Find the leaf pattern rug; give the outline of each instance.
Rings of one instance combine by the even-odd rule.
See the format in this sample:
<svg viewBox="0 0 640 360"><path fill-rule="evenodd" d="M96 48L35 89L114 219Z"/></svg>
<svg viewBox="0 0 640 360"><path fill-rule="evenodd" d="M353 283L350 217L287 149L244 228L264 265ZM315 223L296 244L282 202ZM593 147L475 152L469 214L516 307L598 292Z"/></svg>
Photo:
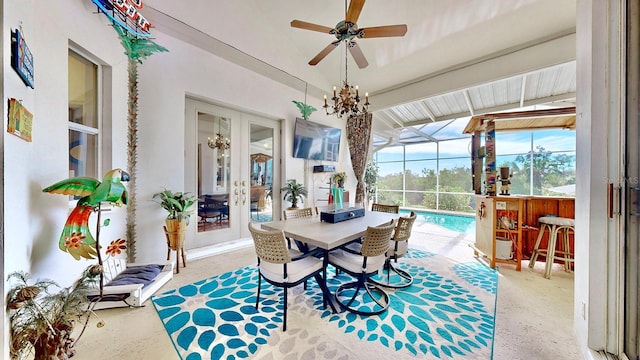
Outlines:
<svg viewBox="0 0 640 360"><path fill-rule="evenodd" d="M255 308L258 272L256 266L249 266L156 295L151 299L181 360L220 359L400 359L492 359L497 277L497 272L480 263L457 263L443 256L411 248L406 257L399 260L397 265L414 275L413 285L404 289L388 290L391 304L387 312L377 316L361 316L346 312L335 314L328 308L323 310L321 290L312 278L306 291L301 285L289 290L287 332L282 332L282 290L263 281L259 310ZM328 269L327 284L332 293L342 283L353 280L348 274L335 275L334 269Z"/></svg>

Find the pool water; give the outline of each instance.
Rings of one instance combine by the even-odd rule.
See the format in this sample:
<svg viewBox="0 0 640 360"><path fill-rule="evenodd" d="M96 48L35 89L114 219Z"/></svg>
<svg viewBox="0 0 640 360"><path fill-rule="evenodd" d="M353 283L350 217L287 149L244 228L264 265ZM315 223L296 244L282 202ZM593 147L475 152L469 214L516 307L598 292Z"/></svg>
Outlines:
<svg viewBox="0 0 640 360"><path fill-rule="evenodd" d="M471 215L470 216L449 214L423 210L413 210L417 215L416 221L421 221L441 226L453 231L464 233L475 233L475 217ZM403 216L406 216L410 214L411 210L404 209L400 209L399 213Z"/></svg>

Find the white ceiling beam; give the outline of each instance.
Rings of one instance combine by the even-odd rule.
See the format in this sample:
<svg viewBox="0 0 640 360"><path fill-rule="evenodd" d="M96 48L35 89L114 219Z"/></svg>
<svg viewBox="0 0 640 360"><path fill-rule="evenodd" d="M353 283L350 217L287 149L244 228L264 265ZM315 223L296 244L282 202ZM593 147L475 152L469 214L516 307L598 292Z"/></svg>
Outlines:
<svg viewBox="0 0 640 360"><path fill-rule="evenodd" d="M466 88L463 92L464 97L468 108L471 115L473 116L475 115L472 103L467 89Z"/></svg>
<svg viewBox="0 0 640 360"><path fill-rule="evenodd" d="M568 93L553 96L525 101L522 107L519 102L481 109L476 109L477 115L512 110L516 108L543 104L547 104L553 102L557 102L560 104L566 104L566 106L575 106L575 103L571 102L576 96L576 92L572 92ZM453 114L442 117L436 119L436 121L443 121L472 116L467 112L463 112L461 113ZM424 121L412 121L405 123L405 127L420 125L424 124ZM568 103L563 103L563 101L568 101Z"/></svg>
<svg viewBox="0 0 640 360"><path fill-rule="evenodd" d="M416 105L422 109L428 116L431 120L433 122L437 121L436 120L436 117L428 106L424 101L421 101L416 104Z"/></svg>
<svg viewBox="0 0 640 360"><path fill-rule="evenodd" d="M297 90L304 92L306 90L309 95L321 99L328 92L312 84L315 83L326 84L326 89L330 89L330 84L322 77L317 73L309 73L310 79L306 81L266 62L244 52L224 42L219 40L200 30L148 5L145 4L145 16L150 22L154 24L154 31L158 31L204 50L221 58Z"/></svg>
<svg viewBox="0 0 640 360"><path fill-rule="evenodd" d="M575 28L572 34L570 29L565 34L546 40L534 45L507 53L465 64L440 73L428 76L420 80L405 84L401 84L389 90L369 95L373 110L386 108L452 92L515 76L574 61L576 57L576 41Z"/></svg>
<svg viewBox="0 0 640 360"><path fill-rule="evenodd" d="M398 119L396 115L392 113L388 113L387 115L395 122L399 125L400 130L406 130L414 133L427 140L436 142L438 140L437 139L422 132L410 126L407 127L400 119Z"/></svg>
<svg viewBox="0 0 640 360"><path fill-rule="evenodd" d="M521 93L520 100L520 107L524 107L525 98L526 88L526 84L527 76L525 73L522 77Z"/></svg>

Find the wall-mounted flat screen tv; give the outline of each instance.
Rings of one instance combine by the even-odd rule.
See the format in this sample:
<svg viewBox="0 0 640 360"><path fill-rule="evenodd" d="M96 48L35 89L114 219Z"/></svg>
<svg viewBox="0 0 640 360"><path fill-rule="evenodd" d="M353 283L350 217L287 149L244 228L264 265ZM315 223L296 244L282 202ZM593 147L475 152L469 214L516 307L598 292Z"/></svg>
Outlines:
<svg viewBox="0 0 640 360"><path fill-rule="evenodd" d="M300 118L296 118L293 146L293 158L299 158L337 162L339 158L339 154L341 135L341 129L331 127Z"/></svg>

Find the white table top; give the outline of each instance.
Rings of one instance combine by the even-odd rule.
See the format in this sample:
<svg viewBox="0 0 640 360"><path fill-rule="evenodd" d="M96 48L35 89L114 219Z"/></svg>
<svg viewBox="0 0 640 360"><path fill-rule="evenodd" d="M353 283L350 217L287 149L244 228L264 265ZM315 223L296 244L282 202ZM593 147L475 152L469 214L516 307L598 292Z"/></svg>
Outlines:
<svg viewBox="0 0 640 360"><path fill-rule="evenodd" d="M365 216L336 223L322 222L319 215L308 217L262 223L261 228L267 230L283 230L286 236L305 243L327 250L331 250L358 238L364 235L368 226L379 226L399 217L399 214L385 213L381 212L365 211Z"/></svg>

